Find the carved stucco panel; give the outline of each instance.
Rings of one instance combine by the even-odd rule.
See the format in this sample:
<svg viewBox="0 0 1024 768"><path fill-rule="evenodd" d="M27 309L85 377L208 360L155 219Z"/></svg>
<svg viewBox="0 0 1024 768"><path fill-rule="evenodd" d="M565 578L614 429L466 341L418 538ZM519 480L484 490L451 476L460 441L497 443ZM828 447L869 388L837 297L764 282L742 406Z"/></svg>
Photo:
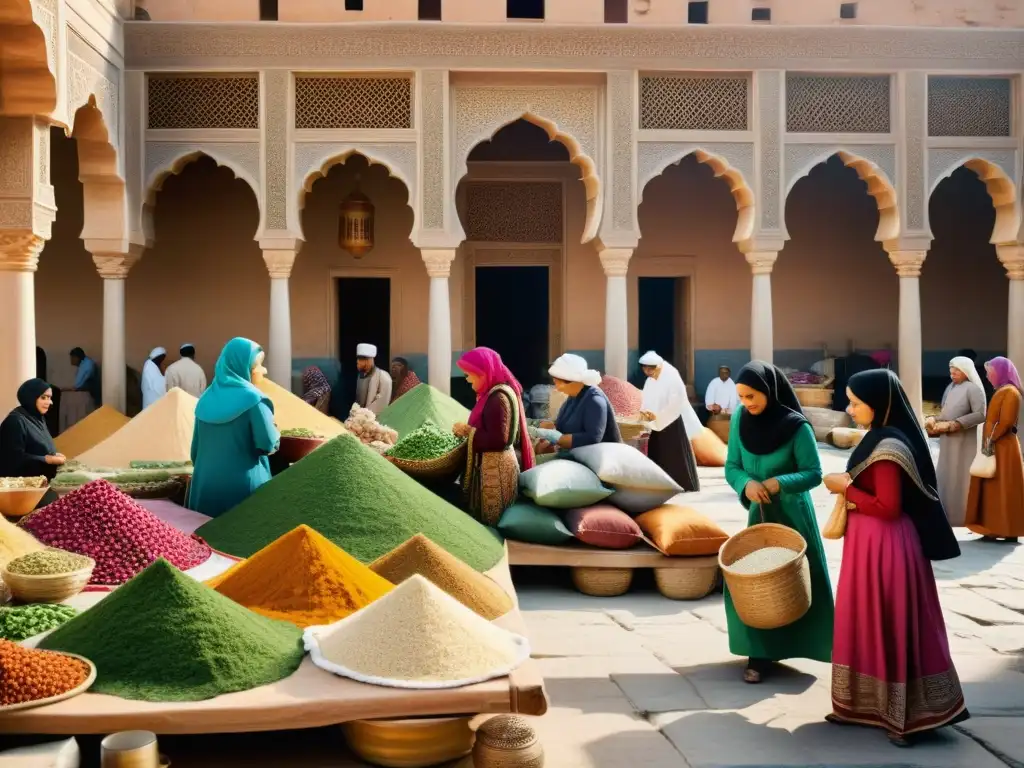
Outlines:
<svg viewBox="0 0 1024 768"><path fill-rule="evenodd" d="M906 72L904 107L905 113L905 160L903 185L905 189L905 217L907 229L913 232L924 231L927 227L927 215L928 195L926 191L926 154L925 141L927 133L927 74L923 72Z"/></svg>
<svg viewBox="0 0 1024 768"><path fill-rule="evenodd" d="M638 110L634 86L636 75L635 71L616 71L608 74L608 88L611 113L610 117L612 153L611 157L612 185L612 224L615 230L631 231L637 229L636 218L637 203L634 197L634 174L633 151L635 144L634 117Z"/></svg>
<svg viewBox="0 0 1024 768"><path fill-rule="evenodd" d="M782 229L782 135L782 93L783 73L779 71L762 71L755 73L759 127L760 176L758 208L760 212L761 229L773 231Z"/></svg>
<svg viewBox="0 0 1024 768"><path fill-rule="evenodd" d="M409 194L409 204L415 212L415 191L417 187L417 147L415 142L373 143L375 144L338 142L322 143L309 143L301 142L295 144L292 188L301 194L307 179L312 174L319 174L324 165L331 160L353 153L358 153L372 162L385 166L391 173L405 184Z"/></svg>
<svg viewBox="0 0 1024 768"><path fill-rule="evenodd" d="M288 229L287 178L287 164L288 146L287 127L289 111L289 72L282 70L269 70L264 73L265 83L264 87L265 121L264 135L265 153L265 166L263 179L265 183L265 229L284 230Z"/></svg>
<svg viewBox="0 0 1024 768"><path fill-rule="evenodd" d="M33 182L33 143L34 135L31 127L31 118L0 118L0 196L17 197L25 197L31 194Z"/></svg>
<svg viewBox="0 0 1024 768"><path fill-rule="evenodd" d="M693 152L700 150L719 157L743 176L748 185L752 187L752 180L754 176L754 148L751 142L706 142L702 143L680 142L640 142L638 148L638 157L637 168L639 197L642 200L646 185L660 174L669 166L679 162Z"/></svg>
<svg viewBox="0 0 1024 768"><path fill-rule="evenodd" d="M445 155L445 114L444 110L446 79L445 72L440 70L422 71L420 126L423 177L420 198L422 209L422 228L441 230L446 228L445 214L446 200L454 196L454 190L446 190L444 169ZM409 196L416 189L413 185ZM411 179L406 179L407 186Z"/></svg>
<svg viewBox="0 0 1024 768"><path fill-rule="evenodd" d="M90 96L94 96L98 107L103 116L110 144L115 148L119 147L119 124L120 90L116 82L119 80L116 68L108 62L71 28L67 28L67 102L69 123L73 123L75 112L87 103ZM100 71L90 60L101 64L104 71Z"/></svg>
<svg viewBox="0 0 1024 768"><path fill-rule="evenodd" d="M815 166L841 151L851 154L868 161L880 169L891 184L896 185L896 148L893 144L863 145L816 144L790 144L785 147L785 188L787 196L797 182L810 173Z"/></svg>
<svg viewBox="0 0 1024 768"><path fill-rule="evenodd" d="M949 149L933 149L928 151L928 183L929 197L935 190L939 183L967 161L974 159L980 159L985 160L995 165L1005 172L1009 179L1019 183L1015 178L1016 168L1016 151L1011 149L1004 149L953 148Z"/></svg>
<svg viewBox="0 0 1024 768"><path fill-rule="evenodd" d="M260 145L256 142L204 142L192 144L186 144L174 142L147 142L145 162L145 183L147 192L151 190L161 176L166 173L179 172L177 166L182 158L206 155L213 159L219 164L231 169L237 177L243 179L252 189L258 201L262 174L260 158Z"/></svg>
<svg viewBox="0 0 1024 768"><path fill-rule="evenodd" d="M43 33L47 54L48 65L51 73L56 74L57 70L57 10L56 6L57 0L34 0L32 9L34 20Z"/></svg>

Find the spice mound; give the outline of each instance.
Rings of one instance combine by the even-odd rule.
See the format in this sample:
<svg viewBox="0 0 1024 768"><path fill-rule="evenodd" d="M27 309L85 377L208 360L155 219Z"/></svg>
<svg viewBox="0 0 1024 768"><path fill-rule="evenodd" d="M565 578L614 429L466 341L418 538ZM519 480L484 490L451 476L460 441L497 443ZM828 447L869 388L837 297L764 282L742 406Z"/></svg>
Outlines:
<svg viewBox="0 0 1024 768"><path fill-rule="evenodd" d="M605 394L611 405L616 416L623 417L635 416L641 411L643 395L642 391L627 381L611 376L603 375L599 387Z"/></svg>
<svg viewBox="0 0 1024 768"><path fill-rule="evenodd" d="M281 429L281 437L289 437L303 439L324 439L324 437L310 429L302 428Z"/></svg>
<svg viewBox="0 0 1024 768"><path fill-rule="evenodd" d="M456 400L427 384L420 384L392 403L380 413L377 420L397 431L400 437L404 437L429 421L443 429L450 431L454 424L467 422L470 412Z"/></svg>
<svg viewBox="0 0 1024 768"><path fill-rule="evenodd" d="M273 403L275 425L283 432L293 429L309 429L326 438L331 438L346 432L341 422L321 412L288 390L265 377L256 385Z"/></svg>
<svg viewBox="0 0 1024 768"><path fill-rule="evenodd" d="M27 553L39 551L44 549L44 545L28 532L8 521L0 515L0 567L5 566L9 561Z"/></svg>
<svg viewBox="0 0 1024 768"><path fill-rule="evenodd" d="M206 583L221 594L250 609L267 617L291 622L301 627L333 623L364 607L393 589L393 585L310 527L301 525L226 572Z"/></svg>
<svg viewBox="0 0 1024 768"><path fill-rule="evenodd" d="M11 641L0 640L0 706L9 706L59 696L80 686L87 680L91 672L89 665L80 660L60 654L25 648Z"/></svg>
<svg viewBox="0 0 1024 768"><path fill-rule="evenodd" d="M82 570L93 565L94 561L88 557L52 548L41 551L30 553L17 558L9 562L6 567L9 572L20 575L37 576L60 575Z"/></svg>
<svg viewBox="0 0 1024 768"><path fill-rule="evenodd" d="M0 607L0 638L15 641L21 641L60 626L78 614L77 610L70 606L59 604L31 604L22 606Z"/></svg>
<svg viewBox="0 0 1024 768"><path fill-rule="evenodd" d="M400 439L396 445L385 453L386 456L409 461L427 461L445 456L453 451L461 445L462 439L456 436L450 431L444 431L428 420L425 424Z"/></svg>
<svg viewBox="0 0 1024 768"><path fill-rule="evenodd" d="M135 578L43 639L40 647L76 653L91 659L99 671L93 690L130 699L154 701L196 701L276 682L294 673L303 658L301 630L291 624L265 618L241 606L174 568L166 560L158 560Z"/></svg>
<svg viewBox="0 0 1024 768"><path fill-rule="evenodd" d="M506 614L513 606L512 600L502 588L487 576L480 574L422 534L418 534L371 564L370 569L394 584L400 584L416 574L421 575L485 619L492 620Z"/></svg>
<svg viewBox="0 0 1024 768"><path fill-rule="evenodd" d="M0 490L16 490L39 489L47 487L49 482L45 476L37 477L0 477Z"/></svg>
<svg viewBox="0 0 1024 768"><path fill-rule="evenodd" d="M128 423L131 419L108 405L104 405L84 418L56 437L54 441L57 451L72 459L78 456L104 441Z"/></svg>
<svg viewBox="0 0 1024 768"><path fill-rule="evenodd" d="M201 526L196 533L218 550L246 558L302 523L316 530L363 563L369 563L421 532L476 570L491 569L504 555L504 549L494 533L428 490L386 460L365 447L352 435L343 435L328 442L292 467L270 480L235 508Z"/></svg>
<svg viewBox="0 0 1024 768"><path fill-rule="evenodd" d="M158 558L164 558L184 571L205 562L211 555L211 549L202 542L179 531L161 520L103 479L90 482L25 518L21 524L46 545L93 558L97 562L89 583L109 585L122 584L151 564Z"/></svg>
<svg viewBox="0 0 1024 768"><path fill-rule="evenodd" d="M746 575L760 574L781 566L796 558L798 553L785 547L765 547L745 555L727 567L731 572Z"/></svg>
<svg viewBox="0 0 1024 768"><path fill-rule="evenodd" d="M378 601L334 625L306 629L304 639L315 664L328 671L373 684L415 688L455 687L506 675L530 656L526 640L486 621L419 575L414 575Z"/></svg>

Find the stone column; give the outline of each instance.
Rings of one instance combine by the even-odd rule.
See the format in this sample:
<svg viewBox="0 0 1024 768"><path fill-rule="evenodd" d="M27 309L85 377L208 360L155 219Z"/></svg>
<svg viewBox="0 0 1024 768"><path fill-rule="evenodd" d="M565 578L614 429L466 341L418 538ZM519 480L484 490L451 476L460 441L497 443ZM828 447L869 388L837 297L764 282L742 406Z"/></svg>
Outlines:
<svg viewBox="0 0 1024 768"><path fill-rule="evenodd" d="M103 338L102 361L102 403L125 413L127 407L125 282L132 266L142 257L142 246L132 246L128 253L93 251L93 261L103 281Z"/></svg>
<svg viewBox="0 0 1024 768"><path fill-rule="evenodd" d="M290 310L290 276L298 250L297 244L287 247L269 247L261 241L264 259L270 276L270 311L268 341L265 347L268 376L274 382L290 391L292 376L292 336Z"/></svg>
<svg viewBox="0 0 1024 768"><path fill-rule="evenodd" d="M923 418L922 369L922 327L919 278L927 252L922 250L901 250L889 252L889 257L899 276L899 310L898 355L899 377L912 407L919 418Z"/></svg>
<svg viewBox="0 0 1024 768"><path fill-rule="evenodd" d="M421 255L430 278L428 332L428 384L446 394L450 394L450 388L452 361L452 336L449 280L451 265L458 252L454 249L421 249Z"/></svg>
<svg viewBox="0 0 1024 768"><path fill-rule="evenodd" d="M1007 271L1009 282L1008 324L1007 356L1020 371L1024 371L1024 244L997 245L997 255Z"/></svg>
<svg viewBox="0 0 1024 768"><path fill-rule="evenodd" d="M39 256L45 240L30 230L0 231L0 413L6 413L18 405L16 393L22 383L36 376L36 345L34 289L34 274L37 269Z"/></svg>
<svg viewBox="0 0 1024 768"><path fill-rule="evenodd" d="M752 251L744 254L746 259L752 270L752 293L750 351L751 359L772 363L774 346L773 335L773 314L771 280L771 274L779 253L772 251Z"/></svg>
<svg viewBox="0 0 1024 768"><path fill-rule="evenodd" d="M629 263L633 252L632 248L605 248L598 253L606 276L605 339L605 350L604 371L607 375L623 379L628 379L628 319L627 278Z"/></svg>

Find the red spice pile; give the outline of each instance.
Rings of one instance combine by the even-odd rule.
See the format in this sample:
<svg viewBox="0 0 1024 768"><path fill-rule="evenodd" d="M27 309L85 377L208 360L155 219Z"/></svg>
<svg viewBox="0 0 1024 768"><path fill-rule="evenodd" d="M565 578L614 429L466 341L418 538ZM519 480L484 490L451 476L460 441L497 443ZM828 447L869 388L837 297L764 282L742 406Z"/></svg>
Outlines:
<svg viewBox="0 0 1024 768"><path fill-rule="evenodd" d="M97 562L89 583L103 585L123 584L161 557L183 571L205 562L211 556L211 549L198 538L186 535L161 520L105 480L100 479L87 484L25 518L21 524L44 544L91 557Z"/></svg>
<svg viewBox="0 0 1024 768"><path fill-rule="evenodd" d="M615 377L603 375L599 386L608 398L613 408L615 415L621 417L630 417L638 414L642 406L642 391L628 382Z"/></svg>

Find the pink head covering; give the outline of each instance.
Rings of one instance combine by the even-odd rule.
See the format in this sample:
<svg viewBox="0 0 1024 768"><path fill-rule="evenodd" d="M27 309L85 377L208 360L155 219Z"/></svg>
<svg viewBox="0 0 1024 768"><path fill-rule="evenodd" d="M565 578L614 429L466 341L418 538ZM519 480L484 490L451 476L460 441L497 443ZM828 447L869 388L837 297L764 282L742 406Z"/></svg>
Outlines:
<svg viewBox="0 0 1024 768"><path fill-rule="evenodd" d="M1019 373L1013 362L1006 357L998 356L987 362L985 366L988 372L988 377L993 386L997 389L1008 384L1015 386L1018 390L1024 392Z"/></svg>
<svg viewBox="0 0 1024 768"><path fill-rule="evenodd" d="M868 355L881 367L889 367L892 361L892 355L891 351L885 350L878 350Z"/></svg>
<svg viewBox="0 0 1024 768"><path fill-rule="evenodd" d="M532 445L527 428L526 417L522 400L523 390L521 385L504 363L497 352L487 347L477 347L467 352L458 360L457 365L462 371L480 377L481 385L477 393L477 401L469 417L469 425L477 429L481 426L483 413L489 394L494 387L501 385L507 385L514 391L518 399L519 423L523 468L530 469L534 464Z"/></svg>

